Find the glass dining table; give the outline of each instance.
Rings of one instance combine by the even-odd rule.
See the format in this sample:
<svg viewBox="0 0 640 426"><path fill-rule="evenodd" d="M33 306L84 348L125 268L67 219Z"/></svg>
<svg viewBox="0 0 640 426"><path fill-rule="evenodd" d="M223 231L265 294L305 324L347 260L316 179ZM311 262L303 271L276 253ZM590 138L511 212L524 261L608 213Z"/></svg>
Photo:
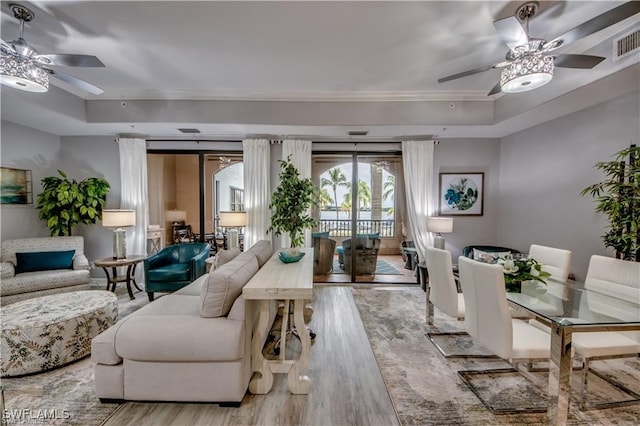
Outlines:
<svg viewBox="0 0 640 426"><path fill-rule="evenodd" d="M612 284L606 293L585 289L582 283L571 280L564 282L548 279L546 284L537 282L523 282L521 292L517 293L507 292L507 298L510 306L532 316L537 320L550 327L551 338L548 389L548 418L551 424L566 425L568 416L572 363L572 334L583 332L601 332L634 331L640 330L640 301L636 293L631 293Z"/></svg>

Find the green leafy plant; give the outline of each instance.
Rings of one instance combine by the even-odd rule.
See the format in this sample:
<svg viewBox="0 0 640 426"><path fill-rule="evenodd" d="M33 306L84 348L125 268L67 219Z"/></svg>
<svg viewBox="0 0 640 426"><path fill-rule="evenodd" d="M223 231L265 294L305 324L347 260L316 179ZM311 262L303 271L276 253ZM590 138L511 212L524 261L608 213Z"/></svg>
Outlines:
<svg viewBox="0 0 640 426"><path fill-rule="evenodd" d="M608 178L581 191L582 196L589 194L596 199L597 204L596 211L605 214L608 218L608 230L602 237L605 247L614 249L618 258L626 260L640 261L640 148L634 145L615 153L613 161L601 162L596 163L595 168L601 170Z"/></svg>
<svg viewBox="0 0 640 426"><path fill-rule="evenodd" d="M505 285L507 290L514 290L524 281L537 281L546 284L545 279L552 275L542 269L542 265L533 258L528 256L516 255L509 254L498 259L497 263L502 266L504 274Z"/></svg>
<svg viewBox="0 0 640 426"><path fill-rule="evenodd" d="M92 177L78 182L74 179L70 181L62 170L57 170L61 177L46 177L41 180L43 191L37 195L37 209L40 209L39 218L45 220L52 236L66 236L71 235L72 228L78 224L93 224L102 217L102 210L106 201L106 196L110 189L109 183L104 179Z"/></svg>
<svg viewBox="0 0 640 426"><path fill-rule="evenodd" d="M297 169L291 162L291 155L285 160L279 160L281 169L279 186L273 194L268 208L272 209L271 222L268 232L274 231L274 235L279 236L283 233L287 233L291 240L291 248L301 247L304 242L304 229L310 229L317 225L318 221L307 212L312 205L317 205L317 197L319 193L309 178L302 179Z"/></svg>

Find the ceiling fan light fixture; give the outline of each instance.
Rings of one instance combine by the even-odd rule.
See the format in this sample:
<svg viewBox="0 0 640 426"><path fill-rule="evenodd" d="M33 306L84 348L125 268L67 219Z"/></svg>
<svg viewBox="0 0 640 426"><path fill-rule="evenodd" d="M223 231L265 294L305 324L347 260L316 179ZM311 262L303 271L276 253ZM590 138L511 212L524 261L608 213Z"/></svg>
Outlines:
<svg viewBox="0 0 640 426"><path fill-rule="evenodd" d="M515 60L507 67L502 70L500 82L501 91L508 93L517 93L536 89L550 82L553 77L554 67L554 60L553 56L547 55L527 55Z"/></svg>
<svg viewBox="0 0 640 426"><path fill-rule="evenodd" d="M49 85L49 77L47 72L30 61L19 56L7 55L0 55L0 83L4 85L25 91L40 93L47 92Z"/></svg>

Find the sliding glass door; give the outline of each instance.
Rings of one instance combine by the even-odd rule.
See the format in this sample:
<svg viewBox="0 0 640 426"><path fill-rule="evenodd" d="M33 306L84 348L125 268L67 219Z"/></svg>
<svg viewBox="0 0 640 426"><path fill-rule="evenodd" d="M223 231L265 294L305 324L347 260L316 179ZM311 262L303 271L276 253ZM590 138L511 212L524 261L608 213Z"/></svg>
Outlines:
<svg viewBox="0 0 640 426"><path fill-rule="evenodd" d="M313 158L313 177L321 192L320 205L315 214L320 223L315 236L328 238L336 242L330 269L328 259L319 259L320 264L325 266L314 278L319 282L412 282L412 271L405 271L406 262L402 257L401 247L403 242L401 221L397 220L404 213L397 206L405 197L399 197L398 183L402 184L401 172L402 168L401 157L395 155L350 153L346 154L315 154ZM332 252L324 248L321 253L326 257L332 256ZM314 237L314 248L320 245Z"/></svg>

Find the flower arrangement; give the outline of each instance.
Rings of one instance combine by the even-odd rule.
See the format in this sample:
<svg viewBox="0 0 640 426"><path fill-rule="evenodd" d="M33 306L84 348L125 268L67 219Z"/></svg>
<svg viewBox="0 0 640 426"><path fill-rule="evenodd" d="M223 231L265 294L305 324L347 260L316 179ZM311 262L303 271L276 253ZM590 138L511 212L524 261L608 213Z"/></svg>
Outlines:
<svg viewBox="0 0 640 426"><path fill-rule="evenodd" d="M519 288L522 281L534 280L546 284L545 279L551 275L551 274L542 269L542 265L533 258L525 255L521 256L510 254L498 259L497 263L503 267L505 283L507 290L517 290Z"/></svg>

